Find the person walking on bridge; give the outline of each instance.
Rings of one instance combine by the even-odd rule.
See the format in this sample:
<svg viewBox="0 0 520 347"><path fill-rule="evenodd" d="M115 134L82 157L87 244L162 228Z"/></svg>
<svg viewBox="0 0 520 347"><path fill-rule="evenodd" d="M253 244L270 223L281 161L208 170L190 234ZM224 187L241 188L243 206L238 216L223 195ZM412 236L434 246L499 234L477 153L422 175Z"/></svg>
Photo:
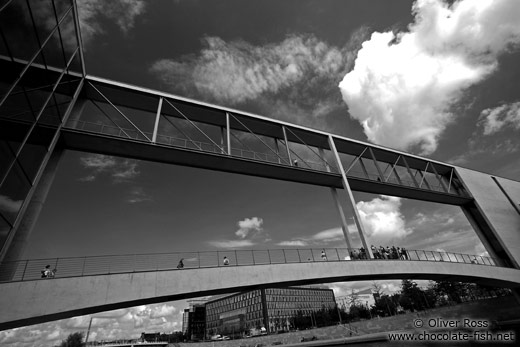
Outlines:
<svg viewBox="0 0 520 347"><path fill-rule="evenodd" d="M327 261L327 257L325 252L323 249L321 252L321 258L323 261Z"/></svg>
<svg viewBox="0 0 520 347"><path fill-rule="evenodd" d="M177 269L181 269L184 268L183 259L182 257L179 261L178 266L177 264Z"/></svg>
<svg viewBox="0 0 520 347"><path fill-rule="evenodd" d="M225 256L224 255L223 261L223 265L227 266L228 264L229 266L229 259Z"/></svg>

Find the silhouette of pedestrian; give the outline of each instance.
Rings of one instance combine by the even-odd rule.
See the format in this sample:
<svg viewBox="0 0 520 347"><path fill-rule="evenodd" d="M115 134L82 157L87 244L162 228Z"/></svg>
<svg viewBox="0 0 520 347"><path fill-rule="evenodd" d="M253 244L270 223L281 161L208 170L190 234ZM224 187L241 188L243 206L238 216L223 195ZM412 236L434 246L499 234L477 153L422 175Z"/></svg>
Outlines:
<svg viewBox="0 0 520 347"><path fill-rule="evenodd" d="M51 276L51 274L50 265L46 265L44 269L41 272L41 278L47 278Z"/></svg>
<svg viewBox="0 0 520 347"><path fill-rule="evenodd" d="M323 261L327 261L327 257L325 252L323 249L321 252L321 258Z"/></svg>
<svg viewBox="0 0 520 347"><path fill-rule="evenodd" d="M177 269L181 269L184 268L183 259L182 257L179 261L178 266L177 264Z"/></svg>
<svg viewBox="0 0 520 347"><path fill-rule="evenodd" d="M295 159L293 162L293 165L297 167L298 167L299 163L298 165L298 160Z"/></svg>
<svg viewBox="0 0 520 347"><path fill-rule="evenodd" d="M224 255L223 261L223 265L227 266L228 264L229 266L229 259L225 256Z"/></svg>

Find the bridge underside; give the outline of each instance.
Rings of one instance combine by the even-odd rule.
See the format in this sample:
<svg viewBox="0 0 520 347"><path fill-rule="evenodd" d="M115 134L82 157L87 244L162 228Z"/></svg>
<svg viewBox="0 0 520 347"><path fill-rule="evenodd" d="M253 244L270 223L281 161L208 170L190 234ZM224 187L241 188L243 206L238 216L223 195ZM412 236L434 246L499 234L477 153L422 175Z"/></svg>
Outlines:
<svg viewBox="0 0 520 347"><path fill-rule="evenodd" d="M6 283L1 285L0 307L9 308L0 311L0 330L8 329L110 310L141 305L219 294L230 293L264 287L370 280L410 279L446 280L471 282L487 285L505 287L516 289L520 288L520 270L489 266L468 264L410 261L385 261L323 262L250 266L244 266L134 273Z"/></svg>

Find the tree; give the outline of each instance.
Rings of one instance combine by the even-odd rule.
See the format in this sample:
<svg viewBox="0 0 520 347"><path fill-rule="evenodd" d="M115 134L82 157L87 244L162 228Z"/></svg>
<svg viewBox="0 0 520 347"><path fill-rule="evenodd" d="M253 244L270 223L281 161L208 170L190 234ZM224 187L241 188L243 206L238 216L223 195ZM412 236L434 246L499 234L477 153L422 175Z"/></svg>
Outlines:
<svg viewBox="0 0 520 347"><path fill-rule="evenodd" d="M376 300L374 305L372 307L372 311L374 315L383 316L387 316L396 315L397 313L397 305L395 301L390 296L386 294L383 294Z"/></svg>
<svg viewBox="0 0 520 347"><path fill-rule="evenodd" d="M453 301L457 303L462 303L463 299L467 294L467 286L460 282L444 281L435 281L433 285L432 289L438 298L443 298L441 297L447 296L448 301Z"/></svg>
<svg viewBox="0 0 520 347"><path fill-rule="evenodd" d="M417 284L417 283L410 280L402 280L402 284L401 295L399 299L399 304L405 309L413 311L420 310L424 310L430 307L427 297L425 293Z"/></svg>
<svg viewBox="0 0 520 347"><path fill-rule="evenodd" d="M69 334L67 338L68 339L63 340L59 346L60 347L82 347L84 346L83 339L83 332L74 332L76 333Z"/></svg>

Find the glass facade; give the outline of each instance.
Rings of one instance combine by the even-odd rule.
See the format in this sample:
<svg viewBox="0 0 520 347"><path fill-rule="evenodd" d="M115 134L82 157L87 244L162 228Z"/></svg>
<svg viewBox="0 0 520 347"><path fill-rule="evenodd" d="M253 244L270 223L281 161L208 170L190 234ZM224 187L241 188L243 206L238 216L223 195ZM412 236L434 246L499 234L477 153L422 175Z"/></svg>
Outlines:
<svg viewBox="0 0 520 347"><path fill-rule="evenodd" d="M205 331L205 320L206 312L204 304L193 304L189 308L184 310L183 315L183 321L182 332L187 336L189 340L194 341L203 340Z"/></svg>
<svg viewBox="0 0 520 347"><path fill-rule="evenodd" d="M0 9L0 178L0 248L4 257L13 230L20 224L21 213L26 207L28 199L32 194L41 172L57 141L60 128L64 123L72 107L74 97L81 83L83 77L80 47L75 21L76 15L73 0L14 0L3 3Z"/></svg>
<svg viewBox="0 0 520 347"><path fill-rule="evenodd" d="M259 329L264 328L270 332L274 332L282 330L289 330L291 327L289 322L290 318L296 315L299 310L306 315L324 308L335 308L334 292L330 289L295 287L288 288L271 288L255 290L222 298L206 303L206 338L216 334L227 335L238 335L249 334L251 329Z"/></svg>

